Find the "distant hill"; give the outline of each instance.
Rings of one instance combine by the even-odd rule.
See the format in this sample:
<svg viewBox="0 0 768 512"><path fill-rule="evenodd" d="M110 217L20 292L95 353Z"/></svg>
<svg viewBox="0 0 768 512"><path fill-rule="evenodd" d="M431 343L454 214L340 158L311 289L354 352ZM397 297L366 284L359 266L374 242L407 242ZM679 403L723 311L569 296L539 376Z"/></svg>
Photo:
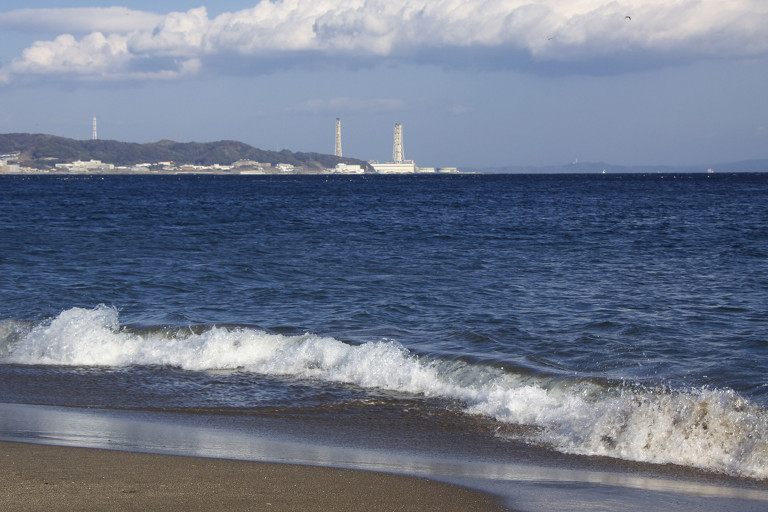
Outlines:
<svg viewBox="0 0 768 512"><path fill-rule="evenodd" d="M509 166L480 169L479 172L492 173L569 174L585 174L606 172L614 174L627 173L704 173L710 168L718 173L729 172L768 172L768 159L755 159L725 163L717 163L710 165L699 165L675 166L663 165L629 166L614 165L602 162L580 162L557 166L544 166L540 167L528 166Z"/></svg>
<svg viewBox="0 0 768 512"><path fill-rule="evenodd" d="M83 141L43 134L0 134L0 154L20 153L21 164L36 167L51 167L58 163L68 163L78 160L98 160L120 166L171 161L181 164L189 164L209 166L214 164L229 165L238 160L252 160L262 163L285 163L300 167L321 169L334 167L341 162L349 164L366 166L365 161L349 158L343 158L325 154L282 151L265 151L237 141L224 141L201 143L194 142L182 143L167 140L151 143L131 143L108 140L87 140Z"/></svg>

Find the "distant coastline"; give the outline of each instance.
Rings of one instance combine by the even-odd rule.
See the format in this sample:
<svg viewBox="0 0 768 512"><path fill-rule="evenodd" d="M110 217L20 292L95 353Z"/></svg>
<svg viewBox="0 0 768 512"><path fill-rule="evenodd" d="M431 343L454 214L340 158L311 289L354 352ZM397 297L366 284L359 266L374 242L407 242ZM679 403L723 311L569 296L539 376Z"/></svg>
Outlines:
<svg viewBox="0 0 768 512"><path fill-rule="evenodd" d="M286 149L279 151L262 150L237 141L197 142L184 143L167 140L151 143L132 143L109 140L76 140L51 135L18 133L14 134L0 134L0 174L111 174L146 175L201 174L241 175L350 174L377 174L371 161L317 153L294 152ZM577 162L557 166L527 166L515 165L467 169L445 168L415 168L410 174L477 173L482 174L560 174L701 173L768 172L768 159L752 159L735 162L678 166L660 165L627 166L598 162Z"/></svg>
<svg viewBox="0 0 768 512"><path fill-rule="evenodd" d="M89 140L83 141L42 134L0 134L0 173L98 174L315 174L331 172L352 172L361 173L370 171L370 166L362 160L317 153L292 152L288 150L276 151L262 150L237 141L222 141L203 143L181 143L167 140L151 143L131 143L108 140Z"/></svg>
<svg viewBox="0 0 768 512"><path fill-rule="evenodd" d="M228 175L259 174L270 175L303 174L357 174L384 173L376 168L374 162L326 154L295 152L289 150L275 151L262 150L237 141L198 142L182 143L167 140L144 144L95 139L83 141L42 134L0 134L0 174L219 174ZM421 174L458 173L457 168L420 168L413 166L411 173Z"/></svg>
<svg viewBox="0 0 768 512"><path fill-rule="evenodd" d="M503 166L478 169L480 173L499 174L648 174L657 174L708 173L712 174L729 173L759 173L768 172L768 159L751 159L734 162L721 162L712 164L684 165L619 165L602 162L577 162L563 165L545 166Z"/></svg>

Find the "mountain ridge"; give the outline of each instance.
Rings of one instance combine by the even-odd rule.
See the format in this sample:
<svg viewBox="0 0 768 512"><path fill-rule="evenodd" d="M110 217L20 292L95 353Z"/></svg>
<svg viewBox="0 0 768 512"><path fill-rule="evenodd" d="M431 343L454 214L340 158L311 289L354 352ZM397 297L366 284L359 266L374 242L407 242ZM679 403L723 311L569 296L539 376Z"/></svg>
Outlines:
<svg viewBox="0 0 768 512"><path fill-rule="evenodd" d="M312 152L294 152L286 149L279 151L263 150L235 140L223 140L211 142L178 142L167 139L146 143L124 142L113 140L79 140L47 134L11 133L0 135L0 154L20 153L19 161L21 165L40 168L52 168L58 163L70 163L77 160L99 160L119 166L124 166L171 161L181 165L186 164L208 166L216 164L229 165L239 160L249 160L274 165L281 163L311 169L321 169L334 168L339 162L368 168L367 162L357 159ZM601 162L575 162L564 165L536 166L509 165L470 169L472 172L491 173L577 174L594 173L685 173L706 172L710 168L717 172L768 172L768 159L749 159L733 162L723 162L710 165L618 165Z"/></svg>
<svg viewBox="0 0 768 512"><path fill-rule="evenodd" d="M46 134L13 133L0 135L0 154L20 153L19 162L23 165L35 167L52 167L59 163L70 163L77 160L99 160L119 166L125 166L166 161L172 161L178 164L190 164L208 166L216 164L229 165L239 160L250 160L274 165L280 163L313 169L333 168L339 163L366 166L362 160L312 152L274 151L263 150L238 141L226 140L211 142L177 142L165 139L156 142L144 143L123 142L114 140L78 140Z"/></svg>

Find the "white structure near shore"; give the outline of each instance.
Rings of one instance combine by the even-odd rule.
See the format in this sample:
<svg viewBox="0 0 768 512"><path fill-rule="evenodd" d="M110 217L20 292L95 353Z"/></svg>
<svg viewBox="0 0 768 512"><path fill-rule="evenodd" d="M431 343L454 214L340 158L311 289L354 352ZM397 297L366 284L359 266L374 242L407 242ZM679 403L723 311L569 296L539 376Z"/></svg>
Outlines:
<svg viewBox="0 0 768 512"><path fill-rule="evenodd" d="M20 172L20 167L18 164L19 153L11 153L13 154L0 155L0 172L16 173Z"/></svg>
<svg viewBox="0 0 768 512"><path fill-rule="evenodd" d="M363 174L365 171L362 166L343 163L338 163L335 168L330 171L334 173L345 174Z"/></svg>
<svg viewBox="0 0 768 512"><path fill-rule="evenodd" d="M413 173L417 172L417 168L413 160L410 160L402 162L383 162L381 163L373 161L369 162L376 172L382 174L398 174Z"/></svg>
<svg viewBox="0 0 768 512"><path fill-rule="evenodd" d="M55 165L56 169L69 171L70 172L81 172L85 173L90 172L96 172L113 171L116 167L112 164L104 163L99 160L91 160L89 161L77 161L70 163L61 163Z"/></svg>
<svg viewBox="0 0 768 512"><path fill-rule="evenodd" d="M369 165L373 168L376 173L383 174L402 174L425 173L458 173L457 168L441 168L427 167L421 168L417 166L413 160L406 160L404 156L404 150L402 128L401 123L396 123L394 130L393 161L389 162L368 161Z"/></svg>

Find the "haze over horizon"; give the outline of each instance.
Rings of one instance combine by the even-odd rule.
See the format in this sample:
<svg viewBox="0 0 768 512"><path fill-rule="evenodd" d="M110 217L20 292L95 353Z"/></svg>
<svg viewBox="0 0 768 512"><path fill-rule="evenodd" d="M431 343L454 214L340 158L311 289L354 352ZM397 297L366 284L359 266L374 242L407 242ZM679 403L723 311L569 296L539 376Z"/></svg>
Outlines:
<svg viewBox="0 0 768 512"><path fill-rule="evenodd" d="M691 165L768 158L768 135L768 3L763 0L614 0L351 0L343 3L326 0L223 0L209 5L177 0L156 4L144 0L104 7L103 2L68 0L63 2L6 0L0 10L0 132L48 133L76 139L90 139L92 117L98 117L100 138L134 142L238 140L262 149L333 153L335 118L341 118L344 156L363 159L390 160L394 123L403 123L405 156L423 166L481 167L558 165L578 160L627 165Z"/></svg>

